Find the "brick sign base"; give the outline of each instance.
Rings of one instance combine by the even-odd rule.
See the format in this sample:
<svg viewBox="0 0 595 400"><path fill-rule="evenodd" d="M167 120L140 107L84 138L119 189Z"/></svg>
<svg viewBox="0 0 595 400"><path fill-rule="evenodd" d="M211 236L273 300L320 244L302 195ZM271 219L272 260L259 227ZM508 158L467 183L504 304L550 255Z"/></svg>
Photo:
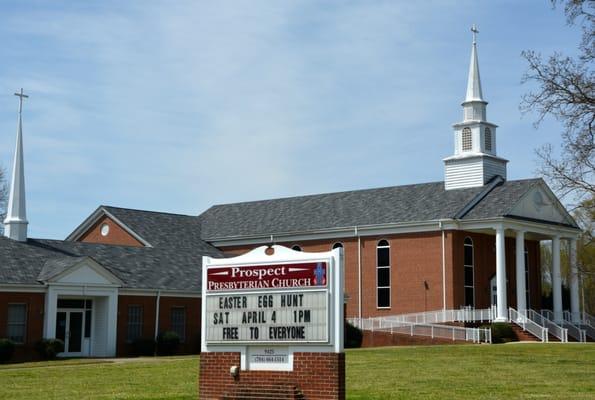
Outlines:
<svg viewBox="0 0 595 400"><path fill-rule="evenodd" d="M293 366L293 371L240 371L239 375L235 378L230 375L230 367L240 365L240 353L234 352L203 352L200 357L199 396L200 400L229 399L244 397L249 393L256 395L260 391L275 391L279 393L275 398L318 400L345 400L345 353L324 353L298 352L294 353ZM294 394L290 395L290 387L295 389Z"/></svg>

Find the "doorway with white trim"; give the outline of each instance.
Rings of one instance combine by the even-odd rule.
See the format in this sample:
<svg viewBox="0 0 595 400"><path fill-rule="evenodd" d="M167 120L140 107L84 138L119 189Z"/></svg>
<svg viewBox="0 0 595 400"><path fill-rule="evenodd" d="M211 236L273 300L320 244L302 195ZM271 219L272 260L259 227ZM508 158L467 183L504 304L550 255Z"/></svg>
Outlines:
<svg viewBox="0 0 595 400"><path fill-rule="evenodd" d="M66 298L64 299L58 299L56 318L56 338L64 341L64 352L59 355L67 357L87 356L91 353L93 314L93 301L90 299L76 299Z"/></svg>

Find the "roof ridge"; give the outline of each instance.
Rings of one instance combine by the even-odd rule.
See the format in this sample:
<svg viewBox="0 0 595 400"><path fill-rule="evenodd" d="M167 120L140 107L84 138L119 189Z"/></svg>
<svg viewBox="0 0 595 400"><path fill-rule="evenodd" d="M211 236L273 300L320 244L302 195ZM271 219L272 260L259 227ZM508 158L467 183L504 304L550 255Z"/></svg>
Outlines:
<svg viewBox="0 0 595 400"><path fill-rule="evenodd" d="M105 205L103 204L98 207L102 208L111 209L115 209L131 211L148 213L161 214L162 214L185 217L196 218L196 216L194 215L176 213L148 210L138 209L115 206Z"/></svg>
<svg viewBox="0 0 595 400"><path fill-rule="evenodd" d="M426 182L414 184L410 184L389 186L378 187L362 189L346 190L342 191L330 192L311 194L291 196L281 197L269 199L265 199L244 201L236 202L215 204L210 207L209 208L239 204L260 203L265 202L281 200L286 200L300 198L313 197L329 195L334 195L347 193L360 192L379 190L397 188L403 188L415 186L442 184L445 182L443 181L434 181L430 182ZM202 212L199 216L203 214Z"/></svg>

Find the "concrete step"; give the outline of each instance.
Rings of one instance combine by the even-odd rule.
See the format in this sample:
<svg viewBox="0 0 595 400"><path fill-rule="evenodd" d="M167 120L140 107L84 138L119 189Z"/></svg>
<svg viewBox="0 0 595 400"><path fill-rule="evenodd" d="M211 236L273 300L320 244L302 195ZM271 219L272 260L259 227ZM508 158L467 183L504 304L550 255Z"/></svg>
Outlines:
<svg viewBox="0 0 595 400"><path fill-rule="evenodd" d="M541 340L529 332L524 330L519 326L515 324L511 324L513 330L519 341L533 341L537 342Z"/></svg>
<svg viewBox="0 0 595 400"><path fill-rule="evenodd" d="M237 384L227 390L225 394L220 398L224 400L270 400L274 399L283 400L300 400L304 399L303 395L299 389L295 385L287 384L275 384L271 385L261 384Z"/></svg>

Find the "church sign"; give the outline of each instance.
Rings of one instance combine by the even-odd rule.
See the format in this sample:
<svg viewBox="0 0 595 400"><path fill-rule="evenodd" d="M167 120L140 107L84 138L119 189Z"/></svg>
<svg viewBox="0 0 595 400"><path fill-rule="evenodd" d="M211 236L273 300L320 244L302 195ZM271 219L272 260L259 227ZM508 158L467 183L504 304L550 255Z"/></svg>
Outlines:
<svg viewBox="0 0 595 400"><path fill-rule="evenodd" d="M231 258L203 258L202 281L201 377L199 387L207 393L218 393L223 389L218 386L224 377L213 376L214 371L229 371L236 381L251 381L251 371L270 371L272 378L277 371L294 375L297 382L314 371L316 376L336 376L336 388L344 378L344 357L343 348L344 308L342 249L338 248L327 252L316 253L298 252L280 245L259 247L243 255ZM287 375L279 375L280 380L286 380ZM320 386L328 386L328 382L321 381ZM313 382L302 382L312 388Z"/></svg>

